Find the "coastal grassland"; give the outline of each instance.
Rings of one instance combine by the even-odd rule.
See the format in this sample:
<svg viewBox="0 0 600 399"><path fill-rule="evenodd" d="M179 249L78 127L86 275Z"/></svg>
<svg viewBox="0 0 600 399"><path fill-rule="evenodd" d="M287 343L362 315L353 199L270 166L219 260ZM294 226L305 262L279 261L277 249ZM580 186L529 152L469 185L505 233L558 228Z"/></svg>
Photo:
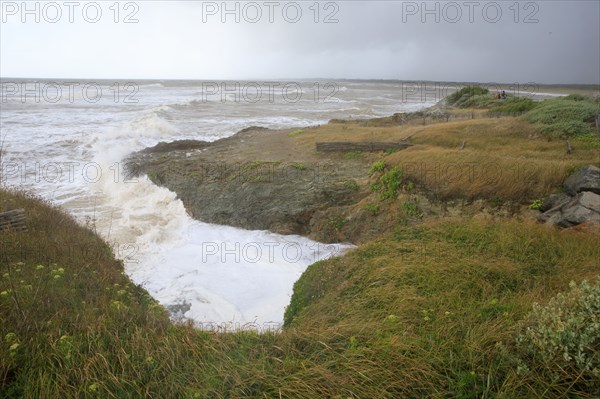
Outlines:
<svg viewBox="0 0 600 399"><path fill-rule="evenodd" d="M448 105L471 112L482 109L486 109L492 114L524 114L522 118L539 126L541 132L548 138L566 138L593 134L597 128L595 119L600 113L600 97L581 94L571 94L564 96L536 102L529 98L509 95L504 99L498 99L486 89L478 86L467 86L444 99Z"/></svg>
<svg viewBox="0 0 600 399"><path fill-rule="evenodd" d="M597 238L573 232L559 232L533 223L466 221L457 219L426 223L418 227L399 227L383 239L362 246L345 257L316 263L309 268L295 285L293 299L285 314L286 325L319 330L328 349L334 347L348 359L346 364L337 364L336 370L356 372L357 384L379 381L379 389L369 397L458 397L465 398L498 397L506 398L529 397L592 397L599 392L600 386L591 372L572 372L556 363L541 364L536 357L523 357L514 340L524 329L519 323L531 310L532 303L546 304L556 293L567 289L569 281L595 280L599 272ZM600 338L597 329L588 350L596 367L600 366ZM596 312L600 304L597 296L592 301L590 312ZM364 390L358 397L366 397Z"/></svg>
<svg viewBox="0 0 600 399"><path fill-rule="evenodd" d="M594 280L599 271L597 237L574 231L560 231L523 221L466 221L461 218L427 222L417 226L398 225L394 231L341 257L313 264L296 284L285 318L287 326L281 334L245 332L219 334L171 324L164 309L125 277L121 263L114 260L111 250L92 231L80 226L61 211L19 193L0 191L0 211L24 206L29 232L0 232L1 253L0 300L0 398L134 398L138 397L185 398L312 398L449 397L466 398L593 397L600 389L588 373L536 358L535 351L523 351L516 340L522 330L518 323L531 311L533 302L545 305L556 293L568 290L569 281ZM586 350L598 353L598 339Z"/></svg>
<svg viewBox="0 0 600 399"><path fill-rule="evenodd" d="M390 155L389 162L404 164L407 176L429 188L442 198L489 198L493 196L504 200L525 203L560 189L563 180L576 166L584 164L600 164L598 149L576 141L572 143L574 150L571 154L566 154L566 142L558 140L549 141L540 135L538 128L517 118L502 118L500 119L486 119L433 125L425 131L415 136L414 141L417 145L399 153ZM596 137L595 143L600 142Z"/></svg>
<svg viewBox="0 0 600 399"><path fill-rule="evenodd" d="M536 199L560 190L563 179L579 166L586 164L600 165L600 138L588 135L575 137L570 141L574 151L567 155L565 140L547 139L538 126L516 117L503 117L443 122L422 126L415 125L370 127L353 124L340 124L334 123L307 130L303 135L291 139L300 152L314 152L314 143L318 141L399 141L410 135L413 146L403 150L387 154L366 153L360 159L351 161L368 163L383 162L391 167L396 166L403 169L405 180L412 181L442 200L461 198L472 199L493 197L506 201L527 204ZM350 162L347 157L340 155L336 162Z"/></svg>
<svg viewBox="0 0 600 399"><path fill-rule="evenodd" d="M583 164L600 165L598 137L578 133L570 138L573 150L569 155L561 135L547 135L541 123L521 117L481 118L471 120L399 125L386 120L364 125L359 122L338 123L287 131L250 131L240 140L227 138L216 153L253 171L266 164L281 163L298 173L319 164L334 165L335 169L365 171L345 176L342 184L359 198L353 207L370 217L358 230L380 221L386 225L370 241L343 256L311 265L295 285L282 333L244 331L223 334L198 330L189 325L172 324L165 309L129 280L110 248L93 231L81 226L62 211L21 193L0 190L0 211L26 208L28 232L0 232L0 397L13 398L418 398L591 398L599 396L600 340L598 330L600 255L597 235L575 230L559 230L532 222L527 217L421 218L422 210L409 197L420 191L442 201L457 198L498 203L509 201L528 206L560 188L564 177ZM316 141L400 141L410 135L412 147L394 153L317 153ZM194 158L171 156L164 151L157 162L193 182ZM354 216L335 206L331 214L323 213L323 224L336 231L352 228ZM398 208L418 222L406 223L390 214ZM267 183L248 179L239 186Z"/></svg>

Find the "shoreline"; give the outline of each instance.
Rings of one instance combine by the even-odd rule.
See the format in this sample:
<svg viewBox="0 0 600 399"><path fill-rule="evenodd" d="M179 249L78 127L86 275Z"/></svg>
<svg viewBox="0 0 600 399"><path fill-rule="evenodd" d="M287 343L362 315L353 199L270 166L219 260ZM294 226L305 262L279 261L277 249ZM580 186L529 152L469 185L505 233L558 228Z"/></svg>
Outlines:
<svg viewBox="0 0 600 399"><path fill-rule="evenodd" d="M435 105L416 112L398 113L390 116L356 120L332 120L323 125L274 130L255 126L246 128L231 136L212 142L189 140L161 143L130 155L127 161L132 175L146 174L154 184L165 187L174 192L194 219L214 224L303 236L322 243L365 243L389 231L400 219L407 223L419 223L424 219L448 216L507 217L536 218L538 213L529 210L529 204L554 192L569 172L568 159L564 165L558 165L541 152L539 160L510 161L514 149L503 150L502 146L526 146L535 151L531 141L542 138L536 126L516 117L522 113L491 114L487 109L466 110L450 106L441 101ZM325 152L317 150L318 142L391 143L404 142L411 147L385 151L349 151ZM520 131L519 144L481 141L484 137L472 136L472 129L497 131L501 137L513 130ZM380 185L395 165L401 173L391 196L384 200ZM538 165L529 178L537 177L534 186L522 180L515 183L511 179L520 179L533 164ZM562 144L557 141L546 145L558 154ZM448 174L459 164L459 177ZM555 166L554 175L546 169L546 164ZM490 176L486 168L492 167L497 176ZM373 169L378 162L382 169ZM474 147L464 150L465 145Z"/></svg>

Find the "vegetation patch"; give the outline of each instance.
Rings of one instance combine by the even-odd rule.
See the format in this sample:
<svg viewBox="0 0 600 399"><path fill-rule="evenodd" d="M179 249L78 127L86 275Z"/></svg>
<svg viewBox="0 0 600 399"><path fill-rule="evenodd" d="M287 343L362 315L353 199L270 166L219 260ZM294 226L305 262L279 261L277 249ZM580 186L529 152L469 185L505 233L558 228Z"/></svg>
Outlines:
<svg viewBox="0 0 600 399"><path fill-rule="evenodd" d="M360 364L360 371L374 381L389 380L391 384L362 394L371 397L401 397L414 398L431 396L471 398L490 397L520 398L533 397L595 397L600 387L593 372L598 363L598 284L578 283L577 294L565 294L569 299L559 304L551 299L569 286L569 280L580 281L597 276L596 237L554 231L533 223L505 220L489 222L460 220L399 227L397 233L360 247L343 258L320 262L311 266L295 285L292 303L286 312L286 324L291 328L311 327L320 331L329 352L328 361L335 362L333 352L345 357L343 371ZM544 316L531 307L532 302L548 304ZM538 259L545 259L545 267L530 267ZM539 351L549 352L545 363ZM565 347L570 358L564 361ZM576 356L582 359L578 368ZM369 325L368 331L359 327Z"/></svg>
<svg viewBox="0 0 600 399"><path fill-rule="evenodd" d="M368 203L364 205L363 208L364 209L374 215L378 214L380 211L380 205L376 204Z"/></svg>
<svg viewBox="0 0 600 399"><path fill-rule="evenodd" d="M466 86L445 98L448 104L460 108L482 108L487 107L492 103L494 99L492 95L490 95L489 90L478 86Z"/></svg>
<svg viewBox="0 0 600 399"><path fill-rule="evenodd" d="M519 358L519 374L531 376L533 374L544 375L552 386L568 385L577 386L576 390L600 393L600 322L600 276L593 282L585 280L580 283L571 282L569 292L556 294L545 306L534 304L533 309L520 324L521 330L516 339L517 354Z"/></svg>
<svg viewBox="0 0 600 399"><path fill-rule="evenodd" d="M384 161L378 161L374 163L373 163L369 171L369 174L372 175L378 172L382 172L385 169L386 165Z"/></svg>
<svg viewBox="0 0 600 399"><path fill-rule="evenodd" d="M598 100L586 96L578 95L570 95L568 96L544 100L535 108L523 116L526 121L536 124L540 127L541 132L549 138L567 138L577 136L585 136L591 134L595 128L594 123L596 115L600 112Z"/></svg>
<svg viewBox="0 0 600 399"><path fill-rule="evenodd" d="M325 225L333 227L334 229L338 231L342 229L348 222L348 220L342 216L338 215L330 217L327 221Z"/></svg>
<svg viewBox="0 0 600 399"><path fill-rule="evenodd" d="M386 201L393 201L397 197L399 189L401 188L402 184L403 175L404 175L403 171L399 166L394 166L388 171L381 175L371 186L372 191L379 193L381 200Z"/></svg>
<svg viewBox="0 0 600 399"><path fill-rule="evenodd" d="M293 131L289 133L288 132L288 137L296 137L304 133L304 130L302 129L298 129Z"/></svg>
<svg viewBox="0 0 600 399"><path fill-rule="evenodd" d="M421 218L423 215L418 206L415 202L411 201L406 201L402 202L402 208L406 216L416 218Z"/></svg>
<svg viewBox="0 0 600 399"><path fill-rule="evenodd" d="M535 108L540 103L537 103L531 99L526 97L518 97L509 95L506 100L499 104L495 104L490 111L491 113L510 114L519 114L527 112Z"/></svg>
<svg viewBox="0 0 600 399"><path fill-rule="evenodd" d="M360 187L356 181L351 179L346 179L343 184L344 184L345 187L353 191L359 191L360 189Z"/></svg>
<svg viewBox="0 0 600 399"><path fill-rule="evenodd" d="M364 155L365 154L361 151L353 151L345 154L344 155L344 159L349 160L354 160L362 158Z"/></svg>
<svg viewBox="0 0 600 399"><path fill-rule="evenodd" d="M535 210L539 210L542 206L544 202L544 200L542 199L536 199L529 205L529 209Z"/></svg>
<svg viewBox="0 0 600 399"><path fill-rule="evenodd" d="M307 169L307 167L302 163L293 163L292 162L291 167L297 170L303 171Z"/></svg>

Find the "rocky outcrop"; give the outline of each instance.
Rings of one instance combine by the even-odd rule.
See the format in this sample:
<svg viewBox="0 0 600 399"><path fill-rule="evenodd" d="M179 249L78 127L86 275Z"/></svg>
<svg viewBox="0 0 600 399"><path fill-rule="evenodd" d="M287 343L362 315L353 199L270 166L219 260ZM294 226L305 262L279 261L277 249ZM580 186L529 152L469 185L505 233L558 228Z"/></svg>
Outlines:
<svg viewBox="0 0 600 399"><path fill-rule="evenodd" d="M545 201L539 209L544 213L538 217L538 220L545 223L556 225L565 228L575 226L585 223L590 224L600 224L600 168L596 167L591 164L580 169L575 173L567 178L564 183L564 193L550 195Z"/></svg>
<svg viewBox="0 0 600 399"><path fill-rule="evenodd" d="M555 194L552 194L544 200L543 204L540 206L539 210L542 212L546 212L552 209L563 205L570 201L572 198L568 195L564 193L559 193Z"/></svg>
<svg viewBox="0 0 600 399"><path fill-rule="evenodd" d="M578 194L565 203L549 210L542 214L538 219L543 222L557 225L561 227L570 227L585 223L600 223L600 195L590 192L583 192Z"/></svg>
<svg viewBox="0 0 600 399"><path fill-rule="evenodd" d="M192 216L205 222L258 230L268 230L279 233L304 235L327 242L345 240L332 232L324 236L321 232L330 219L336 221L346 207L357 202L366 195L359 187L360 181L368 179L368 165L358 161L339 161L340 155L316 157L314 151L299 152L287 132L256 128L245 129L234 136L211 143L190 140L159 144L132 155L128 161L129 171L132 175L146 174L155 183L176 192Z"/></svg>
<svg viewBox="0 0 600 399"><path fill-rule="evenodd" d="M592 192L600 195L600 168L592 165L588 165L583 167L566 179L564 183L564 189L567 194L573 196L581 192Z"/></svg>

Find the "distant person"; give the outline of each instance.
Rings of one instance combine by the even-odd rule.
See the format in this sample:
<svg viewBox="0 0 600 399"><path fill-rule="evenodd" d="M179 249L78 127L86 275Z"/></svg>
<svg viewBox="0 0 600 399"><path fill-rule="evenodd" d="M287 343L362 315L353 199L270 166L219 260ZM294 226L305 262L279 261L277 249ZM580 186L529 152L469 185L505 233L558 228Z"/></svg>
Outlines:
<svg viewBox="0 0 600 399"><path fill-rule="evenodd" d="M503 89L501 95L502 100L503 99L506 99L507 98L506 93Z"/></svg>

